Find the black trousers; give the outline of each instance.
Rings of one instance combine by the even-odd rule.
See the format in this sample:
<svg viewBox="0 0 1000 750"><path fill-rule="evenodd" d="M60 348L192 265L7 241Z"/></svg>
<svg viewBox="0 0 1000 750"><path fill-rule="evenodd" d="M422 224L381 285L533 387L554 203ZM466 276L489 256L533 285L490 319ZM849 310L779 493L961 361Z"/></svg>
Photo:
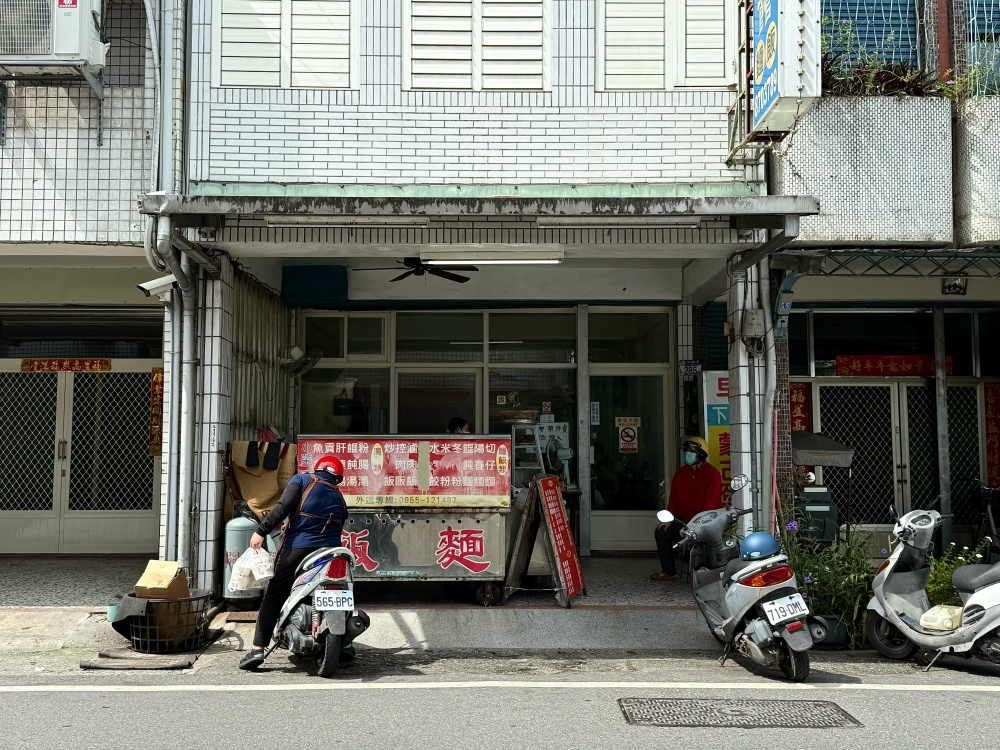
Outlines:
<svg viewBox="0 0 1000 750"><path fill-rule="evenodd" d="M682 523L673 522L668 525L658 525L654 533L658 556L662 571L669 575L678 575L675 560L676 552L673 547L681 538Z"/></svg>
<svg viewBox="0 0 1000 750"><path fill-rule="evenodd" d="M289 549L281 548L274 566L274 576L269 582L260 607L253 644L257 648L266 648L270 641L282 607L290 593L295 579L298 565L310 554L320 548Z"/></svg>

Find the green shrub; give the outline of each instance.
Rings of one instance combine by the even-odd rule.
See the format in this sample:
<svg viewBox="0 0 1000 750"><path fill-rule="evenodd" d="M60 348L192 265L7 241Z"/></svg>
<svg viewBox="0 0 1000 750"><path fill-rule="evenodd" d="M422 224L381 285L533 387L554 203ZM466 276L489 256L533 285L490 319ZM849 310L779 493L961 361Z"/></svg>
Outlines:
<svg viewBox="0 0 1000 750"><path fill-rule="evenodd" d="M926 589L929 600L932 605L960 605L960 599L957 591L952 584L952 577L956 568L969 564L980 564L984 562L983 554L992 540L986 536L973 550L966 546L959 548L952 542L938 560L932 560L932 566Z"/></svg>

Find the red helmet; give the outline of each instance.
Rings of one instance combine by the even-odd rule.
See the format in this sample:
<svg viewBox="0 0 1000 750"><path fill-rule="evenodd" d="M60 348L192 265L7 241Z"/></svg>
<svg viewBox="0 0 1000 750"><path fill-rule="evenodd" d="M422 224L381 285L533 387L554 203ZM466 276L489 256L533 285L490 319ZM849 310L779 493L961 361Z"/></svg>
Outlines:
<svg viewBox="0 0 1000 750"><path fill-rule="evenodd" d="M325 471L337 476L342 477L344 472L343 465L340 459L332 455L323 455L315 463L313 467L313 471Z"/></svg>

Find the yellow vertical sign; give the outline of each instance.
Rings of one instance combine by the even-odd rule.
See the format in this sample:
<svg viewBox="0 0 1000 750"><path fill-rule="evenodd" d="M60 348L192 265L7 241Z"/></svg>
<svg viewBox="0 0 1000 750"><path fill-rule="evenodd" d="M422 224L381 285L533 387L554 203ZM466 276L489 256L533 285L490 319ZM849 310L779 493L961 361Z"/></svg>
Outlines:
<svg viewBox="0 0 1000 750"><path fill-rule="evenodd" d="M709 445L709 462L720 471L724 485L728 485L732 477L730 450L729 404L729 373L725 371L702 372L704 410L703 417L706 428L706 439Z"/></svg>

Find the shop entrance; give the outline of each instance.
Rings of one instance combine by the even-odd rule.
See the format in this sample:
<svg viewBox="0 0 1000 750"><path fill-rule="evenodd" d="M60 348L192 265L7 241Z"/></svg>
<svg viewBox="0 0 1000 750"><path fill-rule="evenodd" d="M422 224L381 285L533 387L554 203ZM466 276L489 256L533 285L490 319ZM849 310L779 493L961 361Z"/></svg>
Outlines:
<svg viewBox="0 0 1000 750"><path fill-rule="evenodd" d="M0 527L0 553L71 553L82 554L149 553L156 551L158 535L159 459L149 455L152 369L161 362L112 361L112 372L0 372Z"/></svg>
<svg viewBox="0 0 1000 750"><path fill-rule="evenodd" d="M890 505L901 514L914 508L929 507L938 493L937 424L934 385L926 382L869 382L845 384L817 383L818 405L815 430L856 449L853 476L853 506L850 510L850 523L888 525L892 523ZM969 436L979 435L979 386L971 384L955 384L948 387L949 424L954 509L957 523L975 523L973 486L961 478L980 476L980 448ZM846 520L847 480L846 470L830 469L823 477L840 509L841 518Z"/></svg>
<svg viewBox="0 0 1000 750"><path fill-rule="evenodd" d="M445 434L450 418L460 416L467 420L474 431L481 422L478 417L479 405L481 401L481 369L465 370L397 369L397 434Z"/></svg>
<svg viewBox="0 0 1000 750"><path fill-rule="evenodd" d="M661 508L660 485L673 467L667 465L664 426L667 422L666 377L660 373L638 374L592 374L590 380L591 402L591 443L592 449L591 508L592 548L596 550L623 551L655 549L653 538L656 511Z"/></svg>

